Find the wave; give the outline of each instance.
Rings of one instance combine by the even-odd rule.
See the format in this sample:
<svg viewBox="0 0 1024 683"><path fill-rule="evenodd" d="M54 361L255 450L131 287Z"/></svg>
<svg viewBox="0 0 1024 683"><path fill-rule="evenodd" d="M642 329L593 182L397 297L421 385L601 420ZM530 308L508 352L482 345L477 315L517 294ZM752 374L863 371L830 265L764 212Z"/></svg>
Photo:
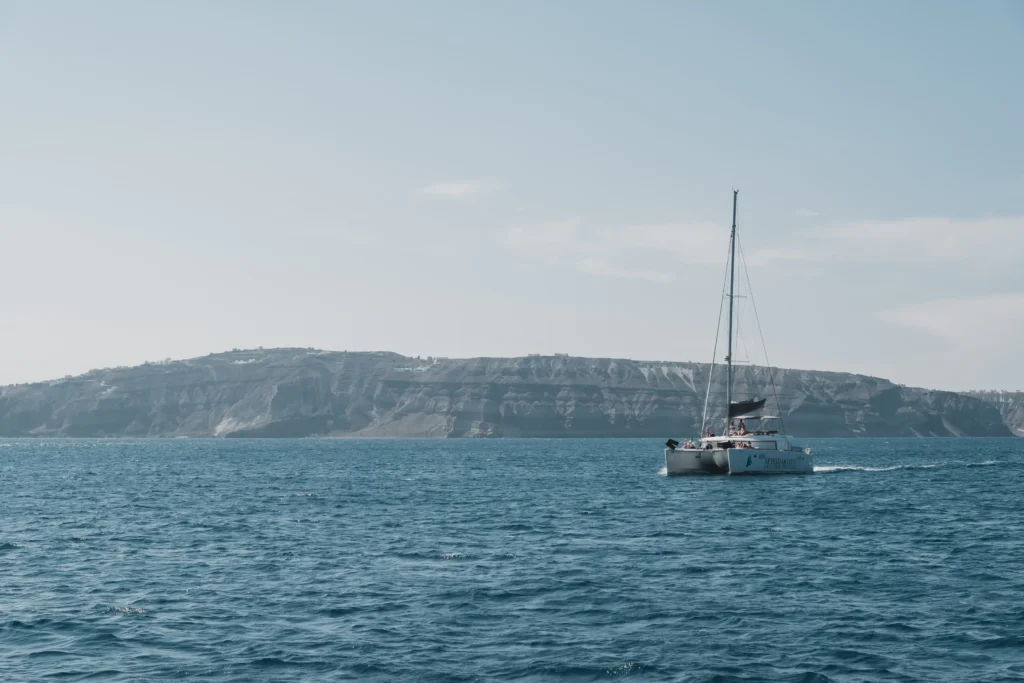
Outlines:
<svg viewBox="0 0 1024 683"><path fill-rule="evenodd" d="M145 609L129 605L116 605L107 609L107 613L122 614L140 614L145 613Z"/></svg>
<svg viewBox="0 0 1024 683"><path fill-rule="evenodd" d="M465 559L466 555L461 552L449 552L441 555L441 559L448 560L458 560Z"/></svg>

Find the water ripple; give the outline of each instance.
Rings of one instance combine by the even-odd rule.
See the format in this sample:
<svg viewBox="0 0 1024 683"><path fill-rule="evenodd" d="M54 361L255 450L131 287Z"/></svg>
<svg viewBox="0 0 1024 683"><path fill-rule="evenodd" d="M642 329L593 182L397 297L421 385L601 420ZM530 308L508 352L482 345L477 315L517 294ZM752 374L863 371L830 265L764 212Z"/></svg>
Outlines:
<svg viewBox="0 0 1024 683"><path fill-rule="evenodd" d="M1024 477L1024 439L866 440L819 440L815 477L659 477L660 444L649 440L535 441L280 440L5 441L0 474L0 680L73 680L334 681L631 680L711 682L991 681L1024 679L1024 511L1018 500Z"/></svg>

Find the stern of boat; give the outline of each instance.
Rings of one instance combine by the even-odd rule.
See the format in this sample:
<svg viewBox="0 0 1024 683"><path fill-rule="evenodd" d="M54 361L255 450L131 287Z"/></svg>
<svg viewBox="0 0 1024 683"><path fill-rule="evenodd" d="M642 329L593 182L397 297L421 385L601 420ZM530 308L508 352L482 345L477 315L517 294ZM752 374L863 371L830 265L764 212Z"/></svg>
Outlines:
<svg viewBox="0 0 1024 683"><path fill-rule="evenodd" d="M729 471L727 462L718 463L714 451L708 450L686 449L677 449L665 448L665 460L666 474L671 476L693 474L725 474Z"/></svg>

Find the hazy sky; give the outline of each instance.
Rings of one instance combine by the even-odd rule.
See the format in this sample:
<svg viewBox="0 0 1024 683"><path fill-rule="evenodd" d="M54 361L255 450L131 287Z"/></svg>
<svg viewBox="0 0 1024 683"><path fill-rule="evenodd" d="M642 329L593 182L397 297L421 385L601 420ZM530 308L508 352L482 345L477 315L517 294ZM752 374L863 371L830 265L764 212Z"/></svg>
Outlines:
<svg viewBox="0 0 1024 683"><path fill-rule="evenodd" d="M781 366L863 372L930 388L1024 388L1024 4L1017 2L670 2L636 1L184 2L0 0L0 383L44 379L101 367L247 347L288 345L457 357L562 352L576 355L706 361L711 356L734 186L740 189L741 234L771 359Z"/></svg>

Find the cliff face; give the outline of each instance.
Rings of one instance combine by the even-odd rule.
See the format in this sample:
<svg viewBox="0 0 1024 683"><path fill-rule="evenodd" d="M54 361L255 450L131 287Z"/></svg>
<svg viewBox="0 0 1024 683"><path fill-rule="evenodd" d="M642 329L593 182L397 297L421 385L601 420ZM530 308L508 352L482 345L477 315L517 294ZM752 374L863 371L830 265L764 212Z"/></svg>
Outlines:
<svg viewBox="0 0 1024 683"><path fill-rule="evenodd" d="M1024 436L1024 392L1020 391L1013 392L1007 391L974 391L967 394L994 405L1000 413L1006 426L1017 436Z"/></svg>
<svg viewBox="0 0 1024 683"><path fill-rule="evenodd" d="M0 436L136 436L295 437L321 435L439 437L487 436L504 437L681 437L698 433L708 379L708 365L567 357L416 359L389 353L348 353L295 349L226 352L195 359L97 371L57 381L0 388ZM799 436L1010 436L997 406L973 396L897 386L886 380L861 375L797 370L776 370L778 397L787 430ZM768 370L754 366L738 367L734 392L737 397L764 396ZM724 373L719 367L713 379L712 394L720 396ZM710 417L721 422L723 407L720 400Z"/></svg>

